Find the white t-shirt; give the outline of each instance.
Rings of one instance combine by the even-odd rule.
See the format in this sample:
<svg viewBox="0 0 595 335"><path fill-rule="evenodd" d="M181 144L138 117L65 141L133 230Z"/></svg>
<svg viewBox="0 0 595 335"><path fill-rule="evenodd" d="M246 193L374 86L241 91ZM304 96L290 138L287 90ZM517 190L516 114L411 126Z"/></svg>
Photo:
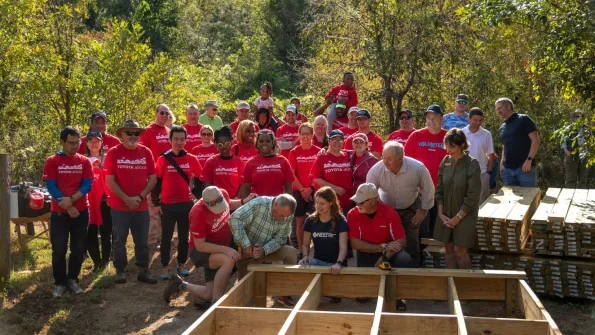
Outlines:
<svg viewBox="0 0 595 335"><path fill-rule="evenodd" d="M491 133L482 127L475 133L472 133L467 125L463 130L466 136L469 143L469 153L471 157L475 158L478 162L480 166L482 174L487 172L488 164L488 159L487 155L490 155L494 153L494 149L493 140Z"/></svg>
<svg viewBox="0 0 595 335"><path fill-rule="evenodd" d="M261 97L259 97L255 99L254 104L257 108L257 109L264 108L269 109L273 107L274 105L273 99L270 97L264 100L261 99Z"/></svg>

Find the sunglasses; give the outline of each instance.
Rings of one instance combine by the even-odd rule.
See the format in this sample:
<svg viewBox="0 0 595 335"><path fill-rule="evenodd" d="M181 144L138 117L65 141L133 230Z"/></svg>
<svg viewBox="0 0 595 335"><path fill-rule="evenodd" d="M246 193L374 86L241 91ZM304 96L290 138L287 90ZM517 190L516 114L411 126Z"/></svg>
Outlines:
<svg viewBox="0 0 595 335"><path fill-rule="evenodd" d="M201 133L200 135L202 136L211 137L214 135L211 133Z"/></svg>
<svg viewBox="0 0 595 335"><path fill-rule="evenodd" d="M232 142L226 142L224 143L218 143L217 146L218 148L229 147L232 145Z"/></svg>
<svg viewBox="0 0 595 335"><path fill-rule="evenodd" d="M402 116L398 118L401 120L408 120L412 118L412 116Z"/></svg>
<svg viewBox="0 0 595 335"><path fill-rule="evenodd" d="M166 111L160 111L159 114L163 116L168 115L169 117L170 113Z"/></svg>
<svg viewBox="0 0 595 335"><path fill-rule="evenodd" d="M224 201L223 197L219 196L221 197L219 197L213 201L205 201L203 198L204 203L208 206L211 207L215 206L220 203Z"/></svg>
<svg viewBox="0 0 595 335"><path fill-rule="evenodd" d="M361 205L369 201L370 200L372 199L368 199L364 201L359 203L356 203L356 205Z"/></svg>
<svg viewBox="0 0 595 335"><path fill-rule="evenodd" d="M124 131L125 134L129 136L138 136L136 137L140 136L140 132Z"/></svg>
<svg viewBox="0 0 595 335"><path fill-rule="evenodd" d="M463 100L457 100L455 101L459 104L466 105L469 103L467 101Z"/></svg>

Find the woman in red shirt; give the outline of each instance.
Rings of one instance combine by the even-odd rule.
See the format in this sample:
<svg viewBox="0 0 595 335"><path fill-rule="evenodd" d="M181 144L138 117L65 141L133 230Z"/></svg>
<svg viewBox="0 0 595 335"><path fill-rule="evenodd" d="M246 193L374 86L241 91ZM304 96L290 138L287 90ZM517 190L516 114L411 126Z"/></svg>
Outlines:
<svg viewBox="0 0 595 335"><path fill-rule="evenodd" d="M241 176L245 165L239 157L231 154L232 132L230 126L225 126L215 131L215 138L216 146L219 151L219 155L215 155L209 158L204 165L200 179L204 182L206 187L213 185L225 190L232 199L236 198L241 182Z"/></svg>
<svg viewBox="0 0 595 335"><path fill-rule="evenodd" d="M257 126L252 121L248 120L242 120L238 125L236 133L236 140L233 142L236 142L231 149L231 154L238 157L242 160L244 164L252 157L258 155L258 151L255 146L256 140L255 134Z"/></svg>
<svg viewBox="0 0 595 335"><path fill-rule="evenodd" d="M276 154L276 141L274 133L270 130L264 129L258 133L257 140L257 148L260 154L253 157L247 162L242 175L242 186L240 187L239 196L246 197L250 194L251 187L253 192L260 196L276 196L283 193L291 194L294 177L288 160L283 156Z"/></svg>
<svg viewBox="0 0 595 335"><path fill-rule="evenodd" d="M361 184L365 183L368 172L379 160L371 154L368 148L368 139L365 133L355 133L352 138L353 153L351 159L353 174L353 190L355 191Z"/></svg>
<svg viewBox="0 0 595 335"><path fill-rule="evenodd" d="M202 167L209 158L213 156L218 154L219 152L213 142L213 137L214 133L213 128L209 125L203 125L200 131L200 134L202 143L196 146L191 150L191 154L197 157Z"/></svg>
<svg viewBox="0 0 595 335"><path fill-rule="evenodd" d="M297 237L298 247L300 253L302 249L303 233L303 228L307 213L313 213L314 203L313 195L314 187L309 177L310 172L318 153L320 152L320 148L312 144L314 129L311 124L306 122L300 125L298 131L300 142L300 146L296 147L289 152L289 161L295 177L293 184L293 195L297 202L295 213L295 220L296 224L295 233Z"/></svg>

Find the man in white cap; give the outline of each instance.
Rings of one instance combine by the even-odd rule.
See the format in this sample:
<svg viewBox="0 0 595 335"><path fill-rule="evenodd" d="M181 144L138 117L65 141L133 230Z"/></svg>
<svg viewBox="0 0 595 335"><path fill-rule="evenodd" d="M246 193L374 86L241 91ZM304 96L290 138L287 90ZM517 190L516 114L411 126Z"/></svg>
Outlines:
<svg viewBox="0 0 595 335"><path fill-rule="evenodd" d="M250 109L250 105L248 102L242 101L237 104L236 109L236 113L237 119L229 125L231 127L234 141L236 139L236 135L238 128L240 122L246 120L250 120L250 114L251 116ZM259 129L255 122L254 125L255 128L253 132L258 133Z"/></svg>
<svg viewBox="0 0 595 335"><path fill-rule="evenodd" d="M281 155L287 158L289 155L289 153L294 146L296 141L298 140L298 132L299 126L296 122L297 118L297 109L295 105L291 104L286 107L285 124L277 129L276 134L277 143L279 146Z"/></svg>
<svg viewBox="0 0 595 335"><path fill-rule="evenodd" d="M359 108L355 106L348 109L348 125L343 127L339 129L343 132L344 136L348 137L356 133L359 129L356 117L359 110Z"/></svg>
<svg viewBox="0 0 595 335"><path fill-rule="evenodd" d="M202 197L193 207L189 214L191 235L189 240L190 258L195 266L204 268L205 285L198 285L185 282L178 274L174 274L170 277L170 281L164 293L165 302L169 303L172 297L181 291L187 291L193 296L203 300L203 302L193 304L200 309L208 309L212 303L217 301L223 294L228 281L236 262L240 259L240 255L232 243L232 234L228 222L230 215L230 210L234 210L242 205L242 201L238 199L231 200L227 192L215 186L209 186L203 190ZM250 201L255 195L251 194L246 201Z"/></svg>

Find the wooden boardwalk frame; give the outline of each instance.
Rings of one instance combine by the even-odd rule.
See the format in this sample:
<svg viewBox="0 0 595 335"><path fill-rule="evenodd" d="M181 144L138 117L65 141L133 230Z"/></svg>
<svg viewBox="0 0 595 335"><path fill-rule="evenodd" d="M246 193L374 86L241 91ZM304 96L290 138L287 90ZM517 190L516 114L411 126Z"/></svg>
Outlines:
<svg viewBox="0 0 595 335"><path fill-rule="evenodd" d="M308 267L277 265L250 265L248 274L220 299L183 333L200 335L263 334L390 334L398 330L398 334L453 334L560 335L560 331L539 300L525 281L525 273L517 271L480 270L410 269L394 269L389 272L374 268L344 268L339 276L330 276L328 267ZM316 311L322 296L354 298L377 298L375 313L326 312ZM397 299L418 300L440 300L448 302L450 315L395 313ZM507 318L468 317L463 314L460 300L481 300L504 301ZM301 296L293 309L266 308L266 297L288 295ZM513 318L516 311L524 315L524 319ZM245 307L253 301L256 307Z"/></svg>

